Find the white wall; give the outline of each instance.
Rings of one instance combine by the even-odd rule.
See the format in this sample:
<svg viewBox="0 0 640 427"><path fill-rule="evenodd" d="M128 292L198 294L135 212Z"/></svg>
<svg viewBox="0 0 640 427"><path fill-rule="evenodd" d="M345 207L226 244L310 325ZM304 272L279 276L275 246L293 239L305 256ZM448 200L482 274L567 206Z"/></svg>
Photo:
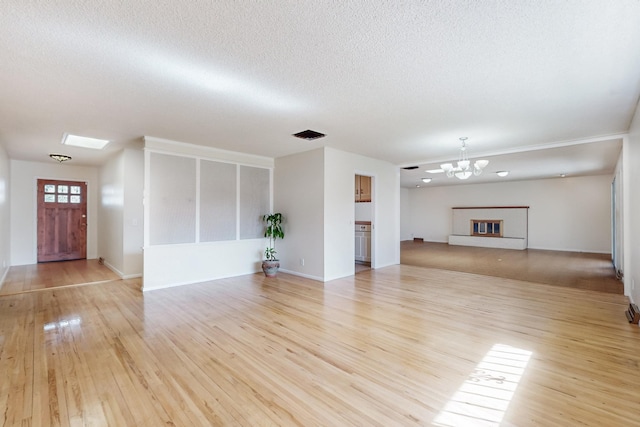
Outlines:
<svg viewBox="0 0 640 427"><path fill-rule="evenodd" d="M105 264L121 277L126 278L138 277L142 275L143 217L143 202L144 156L141 148L126 148L107 161L99 170L100 188L99 214L100 220L100 226L98 230L98 256L105 258Z"/></svg>
<svg viewBox="0 0 640 427"><path fill-rule="evenodd" d="M97 231L99 222L98 213L98 175L97 168L91 167L76 166L69 164L47 163L10 160L10 212L11 234L11 265L37 264L37 178L82 181L87 182L87 259L97 258Z"/></svg>
<svg viewBox="0 0 640 427"><path fill-rule="evenodd" d="M278 241L276 247L282 270L317 280L322 281L324 277L324 193L325 189L324 180L324 149L318 149L282 157L275 159L274 178L274 212L283 213L285 237L282 241Z"/></svg>
<svg viewBox="0 0 640 427"><path fill-rule="evenodd" d="M286 216L285 238L280 245L279 256L282 268L289 272L322 281L327 281L354 274L354 227L355 215L353 191L354 175L359 174L372 176L374 208L371 214L374 227L373 233L372 266L378 268L399 263L399 222L399 169L390 163L329 148L320 148L315 150L276 159L274 174L275 191L274 210L282 213ZM304 258L304 267L300 262Z"/></svg>
<svg viewBox="0 0 640 427"><path fill-rule="evenodd" d="M194 244L164 245L149 246L144 249L143 291L163 288L202 282L236 276L251 274L261 271L262 253L266 244L264 239L251 239L249 240L237 240L222 242L213 242Z"/></svg>
<svg viewBox="0 0 640 427"><path fill-rule="evenodd" d="M372 221L372 214L373 204L370 202L359 202L355 204L355 221Z"/></svg>
<svg viewBox="0 0 640 427"><path fill-rule="evenodd" d="M10 265L10 161L4 148L0 143L0 288L8 272Z"/></svg>
<svg viewBox="0 0 640 427"><path fill-rule="evenodd" d="M124 151L124 200L123 223L123 277L128 278L141 276L143 271L144 222L143 223L144 213L143 199L144 189L144 154L141 148L126 148Z"/></svg>
<svg viewBox="0 0 640 427"><path fill-rule="evenodd" d="M149 290L253 273L261 271L262 254L266 245L265 238L188 244L149 245L149 220L154 214L147 203L144 208L143 290ZM157 152L272 169L274 164L273 159L240 153L149 137L145 137L145 200L149 200L149 164L151 152ZM165 173L170 175L174 172L168 168Z"/></svg>
<svg viewBox="0 0 640 427"><path fill-rule="evenodd" d="M426 241L445 242L452 229L452 217L451 208L455 206L529 206L529 248L570 251L611 253L611 212L610 189L612 175L566 178L484 184L476 184L410 189L408 196L410 237L423 237Z"/></svg>
<svg viewBox="0 0 640 427"><path fill-rule="evenodd" d="M122 277L124 266L122 248L123 232L124 186L124 153L120 152L105 163L99 170L100 194L99 206L100 224L98 231L98 255L104 259L107 266Z"/></svg>
<svg viewBox="0 0 640 427"><path fill-rule="evenodd" d="M633 302L640 303L640 170L635 166L640 164L640 106L638 106L629 131L629 136L623 143L624 215L624 271L625 291Z"/></svg>
<svg viewBox="0 0 640 427"><path fill-rule="evenodd" d="M612 218L615 218L615 236L611 237L615 239L615 248L611 248L616 252L611 256L615 256L614 265L616 271L624 271L624 219L623 215L624 205L624 179L622 171L623 156L626 142L623 142L623 148L618 159L614 175L616 190L616 195L615 206L613 206ZM623 141L628 140L625 137Z"/></svg>
<svg viewBox="0 0 640 427"><path fill-rule="evenodd" d="M405 188L400 188L400 212L401 240L412 240L411 229L410 214L411 214L409 202L409 189Z"/></svg>
<svg viewBox="0 0 640 427"><path fill-rule="evenodd" d="M400 180L399 169L390 163L330 148L325 148L325 192L324 223L325 255L324 280L326 281L354 274L354 232L353 181L356 174L372 176L372 202L374 207L372 215L372 267L379 268L400 263Z"/></svg>
<svg viewBox="0 0 640 427"><path fill-rule="evenodd" d="M389 163L328 148L322 148L276 159L274 163L274 212L281 212L285 218L285 239L276 244L282 270L321 281L352 275L354 271L354 211L353 188L354 175L358 173L373 176L375 208L372 216L376 222L372 266L380 267L399 263L399 169ZM144 246L144 290L250 273L259 271L263 252L266 242L263 238L244 241L220 242L202 244ZM180 144L164 144L149 138L147 148L151 150L203 156L207 153L192 146L184 150ZM235 161L244 157L239 153L235 153ZM245 164L253 160L247 156ZM144 215L154 215L147 210ZM224 160L213 156L212 160Z"/></svg>

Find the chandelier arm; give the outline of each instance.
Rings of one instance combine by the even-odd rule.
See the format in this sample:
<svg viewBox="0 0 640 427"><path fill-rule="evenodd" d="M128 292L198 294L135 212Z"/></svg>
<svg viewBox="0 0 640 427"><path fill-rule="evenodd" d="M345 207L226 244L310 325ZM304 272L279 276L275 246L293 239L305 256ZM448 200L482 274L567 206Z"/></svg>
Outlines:
<svg viewBox="0 0 640 427"><path fill-rule="evenodd" d="M440 165L441 168L445 173L448 178L454 177L454 176L462 180L468 179L472 175L477 176L481 174L484 168L488 165L489 161L484 159L475 161L472 166L472 162L468 158L466 143L467 137L460 137L461 145L459 152L458 160L455 167L454 167L452 163L445 163Z"/></svg>

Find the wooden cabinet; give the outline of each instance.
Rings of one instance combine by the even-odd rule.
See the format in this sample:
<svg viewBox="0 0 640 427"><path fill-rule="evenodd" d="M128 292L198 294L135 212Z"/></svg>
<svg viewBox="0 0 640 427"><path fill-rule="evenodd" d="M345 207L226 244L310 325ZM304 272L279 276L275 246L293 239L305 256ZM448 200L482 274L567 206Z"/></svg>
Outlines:
<svg viewBox="0 0 640 427"><path fill-rule="evenodd" d="M355 202L371 202L371 177L367 176L355 175Z"/></svg>

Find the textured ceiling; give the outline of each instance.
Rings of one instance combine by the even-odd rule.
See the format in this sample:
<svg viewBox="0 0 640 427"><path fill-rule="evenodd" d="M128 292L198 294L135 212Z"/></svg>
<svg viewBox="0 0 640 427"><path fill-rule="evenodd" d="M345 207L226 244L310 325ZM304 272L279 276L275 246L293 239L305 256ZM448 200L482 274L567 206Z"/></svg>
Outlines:
<svg viewBox="0 0 640 427"><path fill-rule="evenodd" d="M402 166L456 157L460 136L468 136L471 153L496 155L549 146L607 140L627 131L640 94L640 2L636 0L518 1L284 1L124 0L116 1L2 0L0 10L0 141L14 159L47 161L47 153L62 151L74 157L74 164L96 165L120 147L145 135L273 157L277 157L325 145L389 161ZM114 140L103 154L59 146L64 132ZM307 128L326 133L328 137L311 143L290 136Z"/></svg>

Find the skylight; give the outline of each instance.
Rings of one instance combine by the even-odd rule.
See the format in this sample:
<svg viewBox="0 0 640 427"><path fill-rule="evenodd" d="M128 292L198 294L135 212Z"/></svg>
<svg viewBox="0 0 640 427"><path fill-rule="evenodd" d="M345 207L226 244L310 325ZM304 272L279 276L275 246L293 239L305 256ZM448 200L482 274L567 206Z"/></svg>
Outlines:
<svg viewBox="0 0 640 427"><path fill-rule="evenodd" d="M69 134L65 134L62 141L62 144L72 146L94 149L99 150L104 148L110 141L106 140L92 138L80 136Z"/></svg>

